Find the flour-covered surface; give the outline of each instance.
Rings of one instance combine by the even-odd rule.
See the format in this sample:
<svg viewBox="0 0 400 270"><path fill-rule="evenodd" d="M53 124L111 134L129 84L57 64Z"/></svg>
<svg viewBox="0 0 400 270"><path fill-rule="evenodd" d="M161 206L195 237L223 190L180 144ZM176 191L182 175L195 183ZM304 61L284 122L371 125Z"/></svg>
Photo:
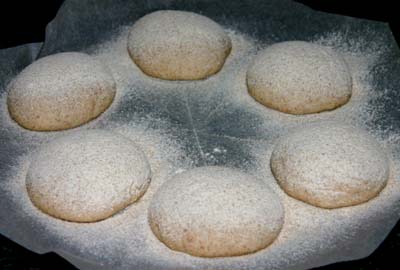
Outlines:
<svg viewBox="0 0 400 270"><path fill-rule="evenodd" d="M28 45L0 51L0 162L0 233L32 250L41 253L55 251L81 269L130 269L153 270L208 269L235 270L252 269L301 270L340 261L362 258L373 252L390 231L400 216L400 126L398 90L400 86L400 52L386 24L316 12L300 4L284 0L236 1L175 1L71 0L65 2L53 22L48 26L46 39L38 57L65 51L81 51L91 54L109 67L117 83L117 94L111 107L98 118L78 128L60 132L34 132L23 129L11 120L7 110L5 87L14 76L35 58L39 45ZM272 245L256 253L237 257L210 259L195 257L168 249L152 233L147 220L147 209L152 196L159 186L174 174L192 167L207 165L222 165L235 167L266 180L273 179L269 164L270 155L277 138L307 123L326 120L335 121L363 128L379 141L392 160L389 182L378 196L364 204L332 210L321 209L298 201L286 195L275 181L267 182L281 199L285 212L285 222L281 233ZM96 223L80 224L62 221L48 216L35 208L30 201L25 188L25 176L32 152L43 144L62 135L93 128L110 130L125 135L141 146L149 160L153 173L153 178L148 190L140 200L109 219ZM353 80L353 95L348 103L335 110L318 114L301 116L288 115L266 108L255 101L248 95L245 82L247 66L259 50L271 44L288 40L302 40L330 46L342 54L350 69ZM130 59L126 48L128 27L144 15L159 9L175 9L192 11L206 16L221 24L232 40L232 50L221 72L203 81L175 82L158 80L144 75Z"/></svg>

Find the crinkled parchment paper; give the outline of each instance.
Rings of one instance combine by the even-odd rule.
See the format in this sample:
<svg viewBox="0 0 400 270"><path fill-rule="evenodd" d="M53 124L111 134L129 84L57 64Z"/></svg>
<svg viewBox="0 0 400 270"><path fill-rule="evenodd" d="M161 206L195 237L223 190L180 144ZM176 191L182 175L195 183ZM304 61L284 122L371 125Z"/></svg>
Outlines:
<svg viewBox="0 0 400 270"><path fill-rule="evenodd" d="M136 1L120 0L67 0L47 28L46 39L43 44L30 44L0 51L1 128L0 133L0 233L38 253L55 251L81 269L136 269L145 270L170 269L273 270L302 270L339 261L356 259L369 255L383 240L400 217L399 128L400 54L388 26L381 23L318 12L295 2L283 0L197 1L181 0ZM268 248L246 256L213 259L199 258L171 250L156 239L149 228L146 217L148 202L161 183L176 172L195 166L210 165L223 165L237 167L260 177L270 176L269 154L276 138L304 122L336 120L368 129L387 149L392 158L392 173L388 185L378 197L362 205L333 210L325 210L296 201L285 194L275 182L268 183L280 196L285 207L285 225L277 240ZM149 190L141 200L120 213L104 221L88 224L77 224L54 219L40 212L30 202L24 186L24 178L30 154L42 144L63 134L89 128L103 128L122 133L141 144L149 158L155 173ZM5 105L5 89L8 82L34 59L63 51L84 51L97 57L110 67L119 87L117 97L113 105L95 121L69 131L45 133L26 131L11 121ZM273 43L288 40L305 40L332 46L343 53L351 68L355 81L355 92L350 103L336 110L313 116L290 116L264 108L249 97L245 87L245 67L259 49ZM221 72L205 81L193 82L169 82L145 77L129 58L125 48L126 28L144 15L159 9L189 10L210 17L226 28L233 41L233 50Z"/></svg>

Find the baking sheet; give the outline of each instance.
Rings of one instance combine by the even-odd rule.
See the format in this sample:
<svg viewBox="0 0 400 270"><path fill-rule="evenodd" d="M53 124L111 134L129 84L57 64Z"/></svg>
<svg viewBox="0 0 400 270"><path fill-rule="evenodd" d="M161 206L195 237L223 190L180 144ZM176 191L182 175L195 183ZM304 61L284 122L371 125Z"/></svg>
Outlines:
<svg viewBox="0 0 400 270"><path fill-rule="evenodd" d="M316 36L337 32L346 33L349 41L360 39L385 44L386 49L371 69L374 86L377 92L381 91L385 94L375 99L375 106L381 108L369 121L368 125L397 130L400 126L398 90L400 86L400 54L387 24L316 12L303 5L290 1L124 1L93 1L66 0L56 17L48 26L44 44L33 44L0 51L0 89L4 94L6 84L24 67L35 59L36 54L40 57L63 51L84 51L91 53L96 45L114 38L123 26L130 25L139 18L152 11L162 9L175 9L193 11L207 16L237 32L245 33L263 45L288 40L314 40ZM107 121L119 121L133 116L137 119L152 116L158 120L146 123L152 128L158 128L159 122L168 123L169 133L182 143L186 154L195 162L194 166L209 165L225 165L248 169L254 159L246 140L253 142L258 140L267 141L271 139L267 131L260 131L263 120L256 114L232 103L224 103L223 89L215 89L213 96L203 96L200 91L189 92L183 97L178 98L173 95L138 95L126 102L120 102ZM107 250L103 247L88 254L88 247L83 248L70 243L66 243L67 239L55 239L40 223L36 223L13 205L13 201L4 196L0 199L1 209L0 233L39 253L55 251L83 269L95 269L111 267L118 269L123 269L128 266L141 266L137 269L161 269L162 261L154 263L140 259L140 253L135 260L127 254L122 245L120 249ZM18 145L15 138L10 138L10 133L0 132L0 180L5 178L9 169L26 150L26 146ZM376 247L388 232L396 220L398 213L394 214L376 233L381 235L376 237L371 247ZM286 269L301 269L320 265L321 261L303 261L298 257L297 267L294 261L288 260ZM327 257L326 263L342 260L353 259L367 255L364 251L346 256L345 253ZM200 260L193 260L200 266L214 266ZM165 264L164 269L172 269L173 265ZM11 215L5 209L16 209ZM183 265L181 269L190 269L189 265ZM282 264L273 269L284 269ZM357 45L369 46L368 42ZM224 152L214 151L217 147Z"/></svg>

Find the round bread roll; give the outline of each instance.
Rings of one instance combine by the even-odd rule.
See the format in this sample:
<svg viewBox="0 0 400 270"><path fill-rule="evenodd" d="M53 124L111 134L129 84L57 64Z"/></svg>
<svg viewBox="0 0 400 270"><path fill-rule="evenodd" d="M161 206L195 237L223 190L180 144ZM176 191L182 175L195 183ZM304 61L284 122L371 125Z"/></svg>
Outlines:
<svg viewBox="0 0 400 270"><path fill-rule="evenodd" d="M247 84L250 95L258 102L270 108L283 112L293 114L307 114L320 112L334 109L348 102L352 93L352 79L348 66L342 57L331 48L300 41L289 41L275 44L267 48L258 55L247 71Z"/></svg>
<svg viewBox="0 0 400 270"><path fill-rule="evenodd" d="M237 256L255 252L266 247L272 243L278 235L282 227L284 219L284 211L279 199L264 182L235 169L220 167L202 167L181 173L165 183L157 192L153 198L149 208L149 222L152 230L158 239L173 250L184 252L195 256L208 257Z"/></svg>
<svg viewBox="0 0 400 270"><path fill-rule="evenodd" d="M205 78L218 72L222 67L231 50L231 41L229 37L217 23L206 17L191 12L179 11L165 10L151 13L138 20L132 27L129 34L128 49L131 57L138 67L147 75L158 78L168 80L196 80Z"/></svg>
<svg viewBox="0 0 400 270"><path fill-rule="evenodd" d="M324 208L336 208L361 204L375 197L386 185L389 175L389 161L386 154L375 140L369 134L362 130L340 124L330 122L323 124L315 124L301 129L279 140L273 151L271 158L271 169L282 189L292 197L312 205Z"/></svg>
<svg viewBox="0 0 400 270"><path fill-rule="evenodd" d="M39 131L52 131L68 129L81 125L95 118L107 109L112 102L114 98L116 90L116 85L112 76L106 67L98 61L87 54L70 52L56 54L39 59L24 69L8 86L8 108L11 116L18 124L27 129Z"/></svg>
<svg viewBox="0 0 400 270"><path fill-rule="evenodd" d="M34 155L26 176L26 187L32 203L43 212L60 219L76 222L92 222L105 219L116 213L137 200L144 194L150 182L150 166L143 152L129 139L107 131L93 130L75 133L57 139L44 146Z"/></svg>

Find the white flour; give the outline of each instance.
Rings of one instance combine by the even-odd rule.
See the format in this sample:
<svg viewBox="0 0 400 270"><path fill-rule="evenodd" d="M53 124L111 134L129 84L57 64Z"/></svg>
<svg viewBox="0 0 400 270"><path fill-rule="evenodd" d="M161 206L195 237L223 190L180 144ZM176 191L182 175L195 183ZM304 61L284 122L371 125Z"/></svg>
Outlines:
<svg viewBox="0 0 400 270"><path fill-rule="evenodd" d="M135 266L141 269L222 269L239 270L283 269L305 269L342 260L354 259L368 255L382 241L399 217L400 185L400 156L394 145L399 141L399 136L369 125L374 118L375 109L373 101L378 95L371 86L372 79L370 70L384 48L379 50L379 40L366 51L362 40L349 42L339 32L325 37L315 37L315 43L332 46L341 53L349 65L353 78L353 94L349 102L336 110L313 115L297 116L285 114L266 108L255 101L248 95L245 82L246 67L259 49L266 46L238 33L228 30L233 46L231 54L220 72L204 81L176 82L157 80L144 75L133 63L127 52L127 29L123 28L113 40L87 50L109 67L117 83L116 99L109 109L97 119L79 128L62 132L40 133L23 130L10 119L5 104L5 95L1 100L1 127L12 145L19 147L24 154L10 169L5 189L19 217L18 225L24 227L29 237L21 237L20 241L44 251L54 250L83 269L131 269ZM195 165L212 163L221 158L232 155L231 149L217 143L219 139L237 142L239 146L250 150L252 160L244 160L241 169L265 179L272 179L269 164L269 158L276 139L293 128L319 120L332 120L368 129L371 134L380 141L392 158L390 180L378 197L361 205L332 210L317 208L298 201L286 195L274 181L268 183L281 199L285 209L285 222L281 233L272 245L254 254L232 258L206 259L194 257L170 250L153 235L147 221L147 208L154 191L173 174ZM139 201L113 217L97 223L79 224L66 222L49 217L37 210L30 202L25 189L25 177L31 151L55 137L80 129L103 128L118 132L133 140L142 147L149 159L153 173L153 178L149 189ZM221 131L218 126L208 127L238 108L255 118L247 119L246 133L233 132L236 126L240 132L240 117L234 118ZM189 134L193 139L191 151L185 152L183 139L175 134ZM174 115L175 110L184 112L181 118L165 119L165 115ZM216 145L206 148L203 139L209 137ZM160 107L148 109L144 103L153 101ZM21 227L9 228L9 234L19 234ZM129 101L137 107L133 110L128 105Z"/></svg>

